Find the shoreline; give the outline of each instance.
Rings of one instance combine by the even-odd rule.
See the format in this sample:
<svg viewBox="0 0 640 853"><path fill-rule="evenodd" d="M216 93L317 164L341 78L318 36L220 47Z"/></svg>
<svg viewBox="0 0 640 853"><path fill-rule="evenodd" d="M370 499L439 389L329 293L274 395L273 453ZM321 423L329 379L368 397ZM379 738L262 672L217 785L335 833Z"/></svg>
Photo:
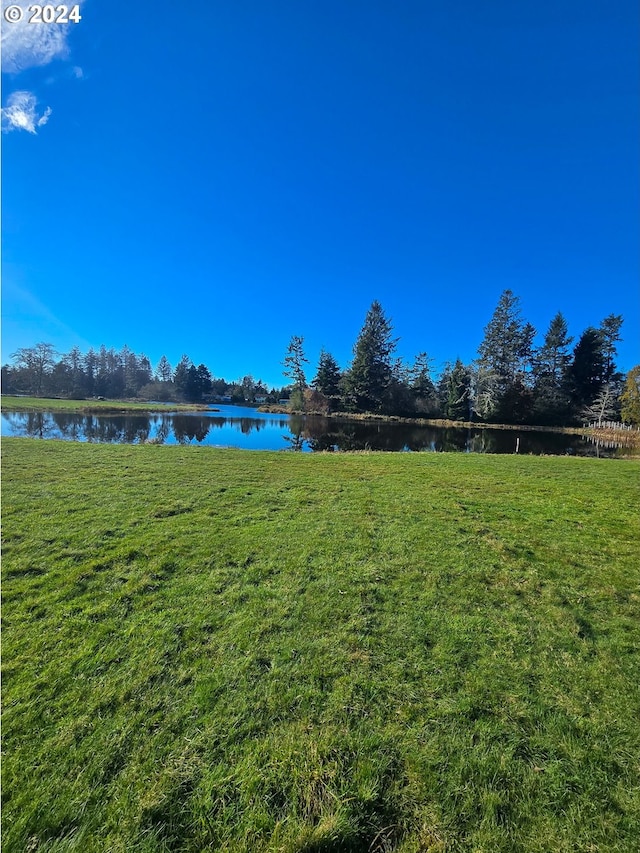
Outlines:
<svg viewBox="0 0 640 853"><path fill-rule="evenodd" d="M313 411L304 412L297 410L292 411L283 406L261 406L256 409L264 413L322 417L330 419L337 419L359 421L375 421L389 423L399 423L420 426L429 426L474 429L494 429L518 431L529 431L602 437L623 436L640 441L640 430L585 427L495 423L472 421L451 420L442 418L431 418L409 417L368 413L339 412L325 413Z"/></svg>
<svg viewBox="0 0 640 853"><path fill-rule="evenodd" d="M72 412L86 414L116 414L129 412L150 413L158 413L208 411L220 411L204 404L145 402L137 400L106 400L93 399L75 400L63 398L29 397L20 397L13 395L1 395L1 407L3 411L35 411L44 410Z"/></svg>
<svg viewBox="0 0 640 853"><path fill-rule="evenodd" d="M245 406L261 413L319 417L331 420L363 422L395 423L423 427L502 430L526 432L539 432L582 436L605 442L615 442L621 445L640 448L640 429L617 429L613 427L589 427L494 423L453 420L438 418L417 418L371 413L335 412L331 413L292 411L285 406L271 405L256 406ZM149 403L133 399L126 400L92 399L76 400L64 398L35 397L8 395L1 395L1 407L3 411L57 411L82 414L124 414L130 412L144 414L192 412L220 412L219 408L204 403Z"/></svg>

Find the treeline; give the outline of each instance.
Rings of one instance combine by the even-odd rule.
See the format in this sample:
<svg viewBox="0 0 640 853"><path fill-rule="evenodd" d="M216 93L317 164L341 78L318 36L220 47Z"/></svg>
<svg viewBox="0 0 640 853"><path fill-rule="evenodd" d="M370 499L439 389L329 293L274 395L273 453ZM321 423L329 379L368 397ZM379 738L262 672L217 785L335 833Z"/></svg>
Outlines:
<svg viewBox="0 0 640 853"><path fill-rule="evenodd" d="M214 377L205 364L196 365L184 354L174 369L163 355L154 370L146 354L137 355L126 346L118 351L103 346L97 351L91 349L84 355L76 346L68 353L59 355L50 343L39 343L32 347L19 349L12 356L13 365L2 366L2 393L23 393L38 396L60 396L76 399L103 397L107 399L123 399L136 398L159 401L205 402L224 398L232 402L253 402L257 399L276 403L281 397L281 389L269 389L260 381L248 375L233 383Z"/></svg>
<svg viewBox="0 0 640 853"><path fill-rule="evenodd" d="M430 360L423 351L410 364L395 356L398 340L379 302L373 302L355 344L351 364L343 372L330 353L322 351L314 379L307 384L303 337L292 336L285 358L285 374L293 381L292 410L328 412L341 411L514 424L565 425L621 419L629 423L640 424L640 365L624 377L617 369L615 361L623 317L612 314L604 318L598 327L586 328L572 350L567 324L560 312L552 319L541 346L534 346L535 328L522 319L518 298L508 289L503 294L487 327L475 361L468 365L459 360L446 366L437 378L432 376Z"/></svg>
<svg viewBox="0 0 640 853"><path fill-rule="evenodd" d="M233 382L214 377L206 364L195 365L185 354L174 368L164 355L154 369L145 354L137 355L126 346L119 351L102 347L83 354L77 347L60 356L47 342L12 353L13 364L2 367L3 392L72 397L139 398L146 400L278 404L287 399L291 411L327 413L344 411L416 417L515 424L566 425L614 420L640 425L640 365L623 377L615 362L623 318L611 313L597 326L585 329L574 345L561 312L552 319L540 346L533 345L537 330L522 318L518 298L508 289L501 296L474 361L466 365L459 358L435 376L429 356L421 351L410 364L396 356L398 340L379 302L373 301L353 348L352 362L343 370L331 354L323 349L313 379L308 380L303 336L292 336L284 360L284 373L292 382L281 388L270 388L250 375Z"/></svg>

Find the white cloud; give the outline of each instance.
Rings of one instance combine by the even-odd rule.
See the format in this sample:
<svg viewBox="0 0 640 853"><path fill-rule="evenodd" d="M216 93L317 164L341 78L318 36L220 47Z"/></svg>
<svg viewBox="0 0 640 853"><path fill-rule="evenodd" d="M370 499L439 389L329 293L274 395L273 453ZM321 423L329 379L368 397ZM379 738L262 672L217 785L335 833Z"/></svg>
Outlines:
<svg viewBox="0 0 640 853"><path fill-rule="evenodd" d="M2 14L1 54L2 58L2 71L16 74L28 68L47 65L53 60L67 58L69 51L67 40L70 32L75 23L60 24L30 23L33 13L31 0L1 0ZM18 91L8 97L6 106L1 111L1 131L24 130L35 135L37 128L46 124L52 111L49 106L39 115L36 109L37 99L32 93L25 91ZM21 19L15 24L4 18L4 11L10 6L19 8L22 12ZM79 80L84 76L83 71L79 66L74 66L71 73ZM82 6L83 0L78 0L78 5Z"/></svg>
<svg viewBox="0 0 640 853"><path fill-rule="evenodd" d="M1 125L3 133L15 130L25 130L33 134L37 133L36 128L46 124L52 111L48 106L40 116L36 111L37 100L34 94L26 91L19 91L10 95L7 101L7 106L1 109Z"/></svg>
<svg viewBox="0 0 640 853"><path fill-rule="evenodd" d="M8 6L19 6L23 13L22 18L18 23L10 23L2 21L2 70L11 73L17 73L27 68L46 65L53 60L66 58L69 52L67 37L75 23L60 24L28 23L33 14L28 10L32 4L31 0L2 0L2 12Z"/></svg>

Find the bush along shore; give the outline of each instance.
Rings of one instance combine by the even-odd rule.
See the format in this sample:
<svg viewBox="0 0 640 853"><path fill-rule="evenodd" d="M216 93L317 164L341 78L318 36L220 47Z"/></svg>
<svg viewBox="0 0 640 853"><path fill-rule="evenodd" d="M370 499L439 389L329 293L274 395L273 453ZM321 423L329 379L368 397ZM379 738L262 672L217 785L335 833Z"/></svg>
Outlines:
<svg viewBox="0 0 640 853"><path fill-rule="evenodd" d="M226 851L233 852L320 851L545 853L551 850L629 853L640 838L640 791L638 787L640 648L640 463L560 457L418 454L305 455L216 450L202 447L116 446L10 439L3 440L3 849L7 851Z"/></svg>
<svg viewBox="0 0 640 853"><path fill-rule="evenodd" d="M406 417L395 415L388 415L377 413L340 411L328 412L320 410L314 410L292 409L285 405L261 405L257 410L263 413L305 415L339 419L404 423L428 426L499 429L530 431L543 431L559 433L584 434L587 428L581 427L539 426L533 425L490 423L478 421L453 420L440 418Z"/></svg>
<svg viewBox="0 0 640 853"><path fill-rule="evenodd" d="M261 405L257 410L263 413L305 415L337 419L368 421L396 422L428 426L449 427L472 429L494 429L518 431L531 431L588 436L640 448L640 429L621 423L602 425L592 424L581 427L491 423L476 421L465 421L436 418L421 418L369 413L336 412L293 410L283 405Z"/></svg>

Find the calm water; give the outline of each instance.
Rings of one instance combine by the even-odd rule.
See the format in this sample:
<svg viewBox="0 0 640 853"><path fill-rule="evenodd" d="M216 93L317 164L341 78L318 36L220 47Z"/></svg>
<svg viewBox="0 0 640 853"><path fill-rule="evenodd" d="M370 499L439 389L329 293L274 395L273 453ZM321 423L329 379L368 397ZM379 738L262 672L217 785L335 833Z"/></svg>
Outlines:
<svg viewBox="0 0 640 853"><path fill-rule="evenodd" d="M520 437L519 452L523 454L559 454L613 456L624 454L624 449L598 447L579 436L527 431L427 427L385 422L362 422L310 416L305 417L259 413L256 409L229 405L217 407L219 411L190 413L126 414L88 414L53 412L3 412L1 436L23 436L92 442L121 443L141 443L147 441L168 444L192 444L260 450L344 451L359 450L515 453L516 439Z"/></svg>

